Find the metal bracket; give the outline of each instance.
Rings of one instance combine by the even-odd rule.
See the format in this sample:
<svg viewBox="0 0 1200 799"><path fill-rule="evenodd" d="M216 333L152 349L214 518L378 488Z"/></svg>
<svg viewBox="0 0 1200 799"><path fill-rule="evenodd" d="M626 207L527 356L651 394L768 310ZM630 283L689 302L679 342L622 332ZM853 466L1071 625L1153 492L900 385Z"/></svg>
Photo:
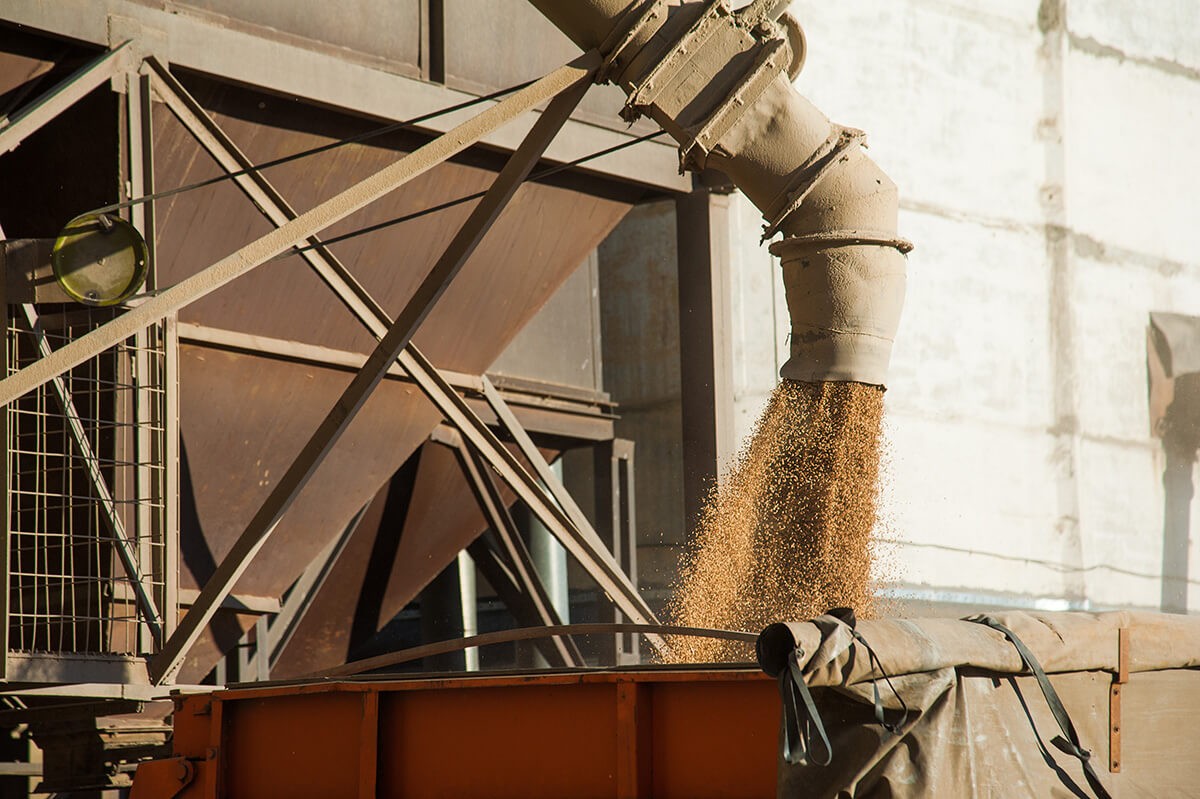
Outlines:
<svg viewBox="0 0 1200 799"><path fill-rule="evenodd" d="M1121 770L1121 700L1122 686L1129 681L1129 665L1131 653L1130 638L1130 628L1124 627L1118 629L1118 668L1110 688L1109 759L1109 772L1118 774Z"/></svg>
<svg viewBox="0 0 1200 799"><path fill-rule="evenodd" d="M640 109L653 105L659 94L679 72L695 51L699 50L718 28L724 19L732 14L724 0L708 0L701 15L688 31L669 49L645 77L640 85L630 92L620 116L627 122L632 123L641 115Z"/></svg>
<svg viewBox="0 0 1200 799"><path fill-rule="evenodd" d="M708 155L740 118L743 111L757 101L766 88L784 68L791 59L790 47L786 39L776 38L768 41L759 51L752 67L730 93L702 124L689 129L690 140L680 148L680 175L688 168L699 172L705 168Z"/></svg>

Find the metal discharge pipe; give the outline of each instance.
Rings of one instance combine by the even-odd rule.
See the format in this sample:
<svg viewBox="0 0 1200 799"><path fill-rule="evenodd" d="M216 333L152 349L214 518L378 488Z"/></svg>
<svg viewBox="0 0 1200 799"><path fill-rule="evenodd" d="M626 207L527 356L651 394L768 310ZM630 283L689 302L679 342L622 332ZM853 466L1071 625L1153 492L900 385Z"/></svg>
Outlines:
<svg viewBox="0 0 1200 799"><path fill-rule="evenodd" d="M652 118L680 143L680 170L716 169L726 174L765 215L764 240L783 233L769 250L781 258L791 325L790 357L781 370L782 378L803 381L850 381L883 386L904 296L905 256L912 246L897 236L898 195L895 185L863 152L864 134L832 123L791 85L804 59L804 35L793 19L779 16L787 0L757 0L735 12L722 0L683 3L669 0L529 0L545 16L582 48L599 50L606 62L598 79L620 84L629 97L622 116L631 121L642 114Z"/></svg>

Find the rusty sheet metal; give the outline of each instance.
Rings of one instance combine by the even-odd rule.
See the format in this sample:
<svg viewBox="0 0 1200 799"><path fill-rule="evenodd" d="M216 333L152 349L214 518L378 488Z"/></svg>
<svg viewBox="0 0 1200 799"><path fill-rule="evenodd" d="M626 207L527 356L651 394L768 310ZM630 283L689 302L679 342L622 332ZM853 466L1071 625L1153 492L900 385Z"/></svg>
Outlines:
<svg viewBox="0 0 1200 799"><path fill-rule="evenodd" d="M181 585L196 586L212 571L348 380L346 372L187 345L181 348L181 421L187 471L183 512ZM522 189L414 339L438 366L472 374L482 372L626 211L627 204L550 186L529 183ZM235 590L250 595L279 596L320 549L409 457L440 419L415 386L389 381L379 388ZM183 310L181 319L213 327L363 352L374 343L302 261L293 257L269 264ZM268 224L232 185L221 185L167 199L159 205L159 283L167 286L199 270L269 229ZM267 160L362 130L359 123L278 99L191 79L190 88L254 161ZM401 307L469 211L469 204L332 247L388 310ZM397 149L354 145L271 170L270 179L300 211L396 159ZM345 221L331 234L412 212L485 188L494 173L481 167L452 163L443 165ZM216 175L216 168L168 113L155 114L157 183L163 189ZM188 661L179 679L202 676L213 663L211 646L204 646ZM430 480L430 508L474 505L440 494L446 480ZM437 574L444 562L408 585Z"/></svg>
<svg viewBox="0 0 1200 799"><path fill-rule="evenodd" d="M387 681L302 683L177 697L173 753L192 762L198 773L180 797L270 796L539 797L765 797L774 795L776 738L781 713L776 683L755 671L693 669ZM132 796L155 799L164 795L141 789L139 771ZM149 776L147 786L160 784Z"/></svg>
<svg viewBox="0 0 1200 799"><path fill-rule="evenodd" d="M629 208L626 204L539 184L525 185L416 337L417 344L438 366L476 373L488 367L503 347L496 347L494 331L516 331ZM205 325L362 352L371 348L371 340L297 256L269 264L188 307L181 318ZM374 127L267 96L187 78L183 81L252 160L262 162ZM186 277L270 228L232 185L223 185L169 199L160 204L160 265L164 285ZM393 312L403 305L471 209L468 204L330 247L384 307ZM269 170L268 176L283 195L301 212L396 159L414 140L391 137L387 147L353 145ZM327 237L436 205L486 188L494 173L488 169L451 162L435 169L327 230ZM165 188L214 176L218 170L168 114L155 115L158 186Z"/></svg>
<svg viewBox="0 0 1200 799"><path fill-rule="evenodd" d="M447 447L429 443L421 451L409 504L399 511L403 519L400 530L395 529L399 519L385 515L386 488L380 492L273 671L272 677L286 679L343 663L356 642L354 632L366 623L365 634L372 635L414 599L430 580L450 564L458 552L472 542L487 526L453 452ZM510 505L514 500L513 493L501 485L502 498ZM546 459L557 458L558 451L541 450ZM378 558L392 559L390 568Z"/></svg>

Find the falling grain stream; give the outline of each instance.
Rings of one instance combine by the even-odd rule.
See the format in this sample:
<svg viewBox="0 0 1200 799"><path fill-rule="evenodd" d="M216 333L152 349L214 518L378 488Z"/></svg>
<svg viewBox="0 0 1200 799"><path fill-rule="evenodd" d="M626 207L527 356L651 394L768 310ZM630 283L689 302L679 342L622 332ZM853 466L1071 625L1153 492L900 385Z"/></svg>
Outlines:
<svg viewBox="0 0 1200 799"><path fill-rule="evenodd" d="M852 607L861 618L872 615L874 602L871 582L872 540L878 494L883 390L876 386L847 382L808 383L784 380L774 393L731 469L705 503L667 612L673 623L690 626L755 631L782 619L806 618L840 606ZM671 662L717 662L753 660L750 645L711 639L672 640Z"/></svg>

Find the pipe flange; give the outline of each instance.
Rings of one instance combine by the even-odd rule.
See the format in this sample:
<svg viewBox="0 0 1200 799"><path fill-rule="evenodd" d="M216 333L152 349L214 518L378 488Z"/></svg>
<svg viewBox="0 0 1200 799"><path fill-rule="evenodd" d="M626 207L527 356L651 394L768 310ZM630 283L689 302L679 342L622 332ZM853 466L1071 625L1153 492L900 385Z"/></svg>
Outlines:
<svg viewBox="0 0 1200 799"><path fill-rule="evenodd" d="M666 14L666 0L646 0L640 4L635 4L626 10L605 40L600 46L599 51L604 55L604 59L595 79L596 83L607 83L612 81L616 72L623 67L618 63L632 43L642 37L643 29L661 17L665 20Z"/></svg>

